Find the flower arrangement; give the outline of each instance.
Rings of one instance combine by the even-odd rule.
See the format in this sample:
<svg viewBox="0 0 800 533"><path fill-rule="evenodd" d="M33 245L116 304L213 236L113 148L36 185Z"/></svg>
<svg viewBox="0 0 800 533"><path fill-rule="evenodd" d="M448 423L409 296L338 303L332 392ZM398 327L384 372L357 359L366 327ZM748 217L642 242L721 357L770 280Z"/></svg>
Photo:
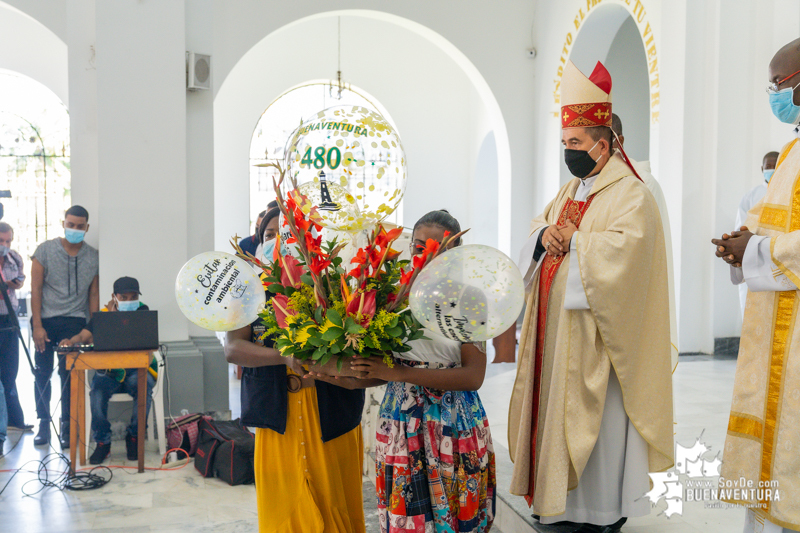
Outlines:
<svg viewBox="0 0 800 533"><path fill-rule="evenodd" d="M424 329L408 310L408 297L410 288L418 273L452 241L459 238L464 232L451 236L446 234L442 243L429 239L424 251L410 261L398 259L399 253L390 247L400 235L403 228L387 230L379 223L372 232L366 245L358 250L348 266L338 254L345 247L335 241L322 242L320 216L309 200L298 191L296 182L292 180L292 188L285 197L280 189L286 172L276 163L279 179L274 184L277 202L291 236L285 244L295 246L296 256L280 253L281 246L276 244L272 263L264 263L250 254L243 252L236 242L232 242L237 254L263 270L262 281L269 294L265 311L259 314L267 328L265 335L275 338L275 346L283 356L289 356L323 366L335 358L337 371L341 371L343 363L347 358L379 356L392 366L391 352L404 352L410 350L409 341L424 338Z"/></svg>

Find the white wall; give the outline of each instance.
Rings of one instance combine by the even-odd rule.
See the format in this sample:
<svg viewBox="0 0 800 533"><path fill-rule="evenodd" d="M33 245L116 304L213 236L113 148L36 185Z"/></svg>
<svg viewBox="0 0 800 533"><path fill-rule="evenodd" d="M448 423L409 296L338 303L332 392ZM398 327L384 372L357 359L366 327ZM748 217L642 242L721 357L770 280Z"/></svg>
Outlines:
<svg viewBox="0 0 800 533"><path fill-rule="evenodd" d="M372 15L403 17L399 22L419 33L442 49L447 49L473 81L485 102L485 93L490 93L493 106L489 111L495 124L498 119L505 125L505 131L496 132L497 138L500 188L498 236L500 248L518 250L526 236L516 229L528 227L530 206L533 201L534 181L532 169L534 132L531 126L534 62L528 59L526 51L531 45L531 31L536 3L528 0L508 0L501 3L490 3L477 0L446 0L434 3L423 0L410 0L379 4L366 0L342 0L335 4L336 9L382 9ZM242 0L216 0L215 5L215 52L216 86L226 83L225 78L244 54L265 36L289 23L331 8L331 3L307 0L280 4ZM391 46L389 40L373 41L363 40L364 47ZM302 46L308 35L297 32L291 46ZM290 48L276 51L271 60L290 52ZM333 77L336 70L330 67L323 77ZM349 75L345 66L345 78Z"/></svg>
<svg viewBox="0 0 800 533"><path fill-rule="evenodd" d="M634 20L629 15L621 26L612 43L604 63L611 74L613 82L613 112L619 116L623 123L623 131L625 138L624 148L628 156L638 161L649 160L650 136L650 94L645 50Z"/></svg>
<svg viewBox="0 0 800 533"><path fill-rule="evenodd" d="M161 341L188 339L187 322L179 310L174 295L174 279L187 257L186 115L184 2L129 2L97 2L96 9L97 119L99 187L100 202L97 226L100 236L100 273L102 298L109 294L113 280L124 275L138 277L143 294L142 299L159 312L159 332Z"/></svg>
<svg viewBox="0 0 800 533"><path fill-rule="evenodd" d="M56 94L65 105L69 102L69 93L67 79L67 45L48 28L25 13L6 3L0 1L0 68L11 70L27 76L43 84Z"/></svg>
<svg viewBox="0 0 800 533"><path fill-rule="evenodd" d="M344 78L374 96L391 114L402 136L408 167L403 219L409 225L431 209L446 208L468 228L475 224L471 214L472 183L477 155L473 139L486 137L488 127L482 103L464 72L441 50L422 37L395 24L359 16L342 16L342 69ZM326 17L307 19L274 32L249 51L231 72L218 92L214 103L216 247L229 251L228 241L235 234L248 234L249 145L254 127L266 107L287 88L309 79L332 77L336 69L337 18ZM297 39L297 35L315 35L316 39Z"/></svg>

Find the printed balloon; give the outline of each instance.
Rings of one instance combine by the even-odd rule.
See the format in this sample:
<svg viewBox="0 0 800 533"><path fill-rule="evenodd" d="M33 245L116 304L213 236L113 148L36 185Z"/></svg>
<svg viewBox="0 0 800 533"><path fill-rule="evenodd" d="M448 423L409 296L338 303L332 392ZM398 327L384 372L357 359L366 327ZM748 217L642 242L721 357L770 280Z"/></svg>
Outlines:
<svg viewBox="0 0 800 533"><path fill-rule="evenodd" d="M300 192L308 197L319 210L324 227L342 231L354 232L374 225L396 210L403 196L406 182L406 163L402 144L395 130L387 120L374 110L358 106L337 106L321 111L301 124L289 141L286 153L287 167L296 180ZM287 179L284 183L284 193L292 186Z"/></svg>
<svg viewBox="0 0 800 533"><path fill-rule="evenodd" d="M179 308L188 319L197 325L213 331L231 331L245 326L253 322L264 307L266 300L265 290L257 274L246 261L228 253L212 251L199 254L188 261L182 268L177 277L175 291Z"/></svg>
<svg viewBox="0 0 800 533"><path fill-rule="evenodd" d="M522 277L516 265L505 254L491 247L482 245L465 245L445 251L422 270L415 281L411 291L409 304L412 313L427 329L453 340L464 342L477 342L494 338L509 329L517 320L524 302L524 287Z"/></svg>

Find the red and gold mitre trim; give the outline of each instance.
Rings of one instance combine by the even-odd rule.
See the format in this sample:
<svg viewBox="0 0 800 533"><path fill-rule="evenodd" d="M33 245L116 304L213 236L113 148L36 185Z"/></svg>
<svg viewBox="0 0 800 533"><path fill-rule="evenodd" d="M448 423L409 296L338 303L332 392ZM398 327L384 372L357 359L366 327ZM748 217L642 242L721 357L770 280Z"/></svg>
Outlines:
<svg viewBox="0 0 800 533"><path fill-rule="evenodd" d="M609 102L601 102L599 103L575 104L562 106L561 111L561 116L562 128L581 127L589 127L606 126L611 127L612 121L612 104Z"/></svg>

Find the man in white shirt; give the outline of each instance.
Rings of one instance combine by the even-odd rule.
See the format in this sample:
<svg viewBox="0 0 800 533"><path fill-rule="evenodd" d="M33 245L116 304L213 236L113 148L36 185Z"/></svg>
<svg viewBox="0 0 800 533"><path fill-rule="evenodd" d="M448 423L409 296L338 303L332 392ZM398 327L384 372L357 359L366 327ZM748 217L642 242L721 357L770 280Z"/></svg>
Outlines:
<svg viewBox="0 0 800 533"><path fill-rule="evenodd" d="M756 186L743 196L738 208L734 229L737 230L744 225L748 212L766 195L768 184L775 170L779 153L775 151L771 151L766 154L762 161L761 171L764 179ZM743 318L747 295L747 284L741 283L738 287L740 300L741 312Z"/></svg>

